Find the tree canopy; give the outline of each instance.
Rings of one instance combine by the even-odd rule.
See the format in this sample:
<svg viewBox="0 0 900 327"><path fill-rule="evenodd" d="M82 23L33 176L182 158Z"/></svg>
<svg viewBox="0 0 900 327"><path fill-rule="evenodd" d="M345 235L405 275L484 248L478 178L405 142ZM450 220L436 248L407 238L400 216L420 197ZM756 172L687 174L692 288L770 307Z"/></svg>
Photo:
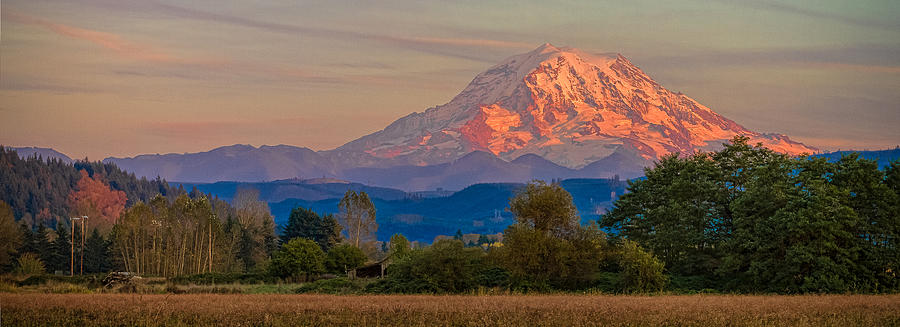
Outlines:
<svg viewBox="0 0 900 327"><path fill-rule="evenodd" d="M294 238L286 243L273 255L272 262L270 267L274 275L284 278L302 278L307 281L310 275L325 271L325 254L317 244L311 240L300 238Z"/></svg>
<svg viewBox="0 0 900 327"><path fill-rule="evenodd" d="M281 239L283 243L295 238L303 238L313 240L326 252L341 241L341 233L342 227L337 221L332 214L328 214L321 216L309 209L299 207L292 209L287 222L282 231Z"/></svg>
<svg viewBox="0 0 900 327"><path fill-rule="evenodd" d="M898 288L896 274L900 260L900 250L897 246L900 202L891 179L896 163L883 171L872 161L849 155L836 162L810 157L793 158L774 152L759 145L750 146L746 137L736 137L720 151L683 156L675 154L664 157L652 168L646 169L646 178L630 182L628 192L617 200L613 209L600 220L601 224L622 237L635 241L660 256L669 272L686 276L701 276L710 280L719 279L731 289L793 293L805 292L884 291Z"/></svg>

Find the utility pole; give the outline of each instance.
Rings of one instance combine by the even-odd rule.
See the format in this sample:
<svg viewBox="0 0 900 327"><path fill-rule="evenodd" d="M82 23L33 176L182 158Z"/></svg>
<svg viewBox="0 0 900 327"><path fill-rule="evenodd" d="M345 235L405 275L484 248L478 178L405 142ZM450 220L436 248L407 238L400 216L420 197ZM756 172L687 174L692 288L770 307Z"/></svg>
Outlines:
<svg viewBox="0 0 900 327"><path fill-rule="evenodd" d="M70 268L70 277L74 275L74 241L75 224L77 220L82 220L82 244L81 248L82 248L81 258L82 264L81 262L82 271L83 273L83 255L84 237L83 232L84 234L84 221L89 217L85 216L79 217L71 217L70 219L72 232L71 237L71 245Z"/></svg>
<svg viewBox="0 0 900 327"><path fill-rule="evenodd" d="M82 216L82 222L81 235L82 233L81 246L80 267L80 275L83 275L83 261L84 257L85 235L85 230L86 226L85 225L87 221L88 216Z"/></svg>
<svg viewBox="0 0 900 327"><path fill-rule="evenodd" d="M74 218L74 217L70 220L71 230L72 228L71 237L71 244L70 271L70 277L74 276L74 230L75 220L79 219L81 218Z"/></svg>

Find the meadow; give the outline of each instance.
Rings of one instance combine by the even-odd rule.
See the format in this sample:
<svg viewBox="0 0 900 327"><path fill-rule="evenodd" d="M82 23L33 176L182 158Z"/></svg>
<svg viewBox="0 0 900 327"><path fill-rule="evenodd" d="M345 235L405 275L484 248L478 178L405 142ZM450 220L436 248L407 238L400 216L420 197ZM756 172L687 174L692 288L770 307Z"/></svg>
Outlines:
<svg viewBox="0 0 900 327"><path fill-rule="evenodd" d="M558 325L575 326L605 325L610 326L704 326L717 325L740 326L900 326L900 295L808 295L786 296L748 295L664 295L652 296L596 295L370 295L265 294L76 294L0 293L2 326L90 325L95 326L331 326L554 326Z"/></svg>

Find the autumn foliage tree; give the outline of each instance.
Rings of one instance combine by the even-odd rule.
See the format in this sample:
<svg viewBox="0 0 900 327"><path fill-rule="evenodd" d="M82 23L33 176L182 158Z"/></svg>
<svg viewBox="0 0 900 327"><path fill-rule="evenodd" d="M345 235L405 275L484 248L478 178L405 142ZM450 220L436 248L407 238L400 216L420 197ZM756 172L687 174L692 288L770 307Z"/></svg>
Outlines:
<svg viewBox="0 0 900 327"><path fill-rule="evenodd" d="M81 177L77 184L75 189L69 194L68 201L71 209L70 213L74 215L85 215L90 217L88 223L93 225L98 228L101 232L108 232L116 222L119 217L120 213L124 210L127 199L126 195L123 191L113 190L102 180L92 178L85 170L80 170Z"/></svg>

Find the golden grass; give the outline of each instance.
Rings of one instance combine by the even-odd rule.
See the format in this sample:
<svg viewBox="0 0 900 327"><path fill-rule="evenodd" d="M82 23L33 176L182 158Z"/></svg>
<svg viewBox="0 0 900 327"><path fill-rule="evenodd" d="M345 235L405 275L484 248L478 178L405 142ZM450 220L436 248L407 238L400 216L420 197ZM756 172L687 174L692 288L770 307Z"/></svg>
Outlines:
<svg viewBox="0 0 900 327"><path fill-rule="evenodd" d="M710 295L663 296L522 295L516 296L476 296L370 295L366 296L215 294L159 295L99 294L0 294L3 326L85 325L98 326L175 326L198 325L233 326L278 326L301 325L324 326L549 326L553 325L574 326L606 325L639 326L707 326L714 325L737 326L889 326L900 325L900 295L828 295L776 296Z"/></svg>

